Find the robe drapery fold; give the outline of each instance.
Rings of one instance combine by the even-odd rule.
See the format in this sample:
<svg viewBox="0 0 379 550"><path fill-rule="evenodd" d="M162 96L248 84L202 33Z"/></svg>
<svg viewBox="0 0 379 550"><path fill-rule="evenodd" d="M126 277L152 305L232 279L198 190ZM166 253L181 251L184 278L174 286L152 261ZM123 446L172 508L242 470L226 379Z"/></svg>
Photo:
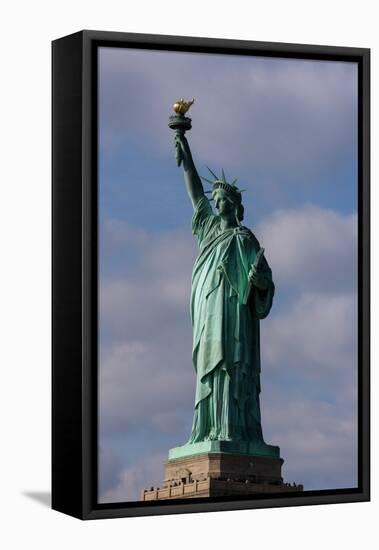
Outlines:
<svg viewBox="0 0 379 550"><path fill-rule="evenodd" d="M250 269L260 248L258 241L250 230L243 226L222 230L220 216L214 214L207 198L203 197L196 206L192 221L192 231L198 237L199 253L194 266L192 275L191 314L193 330L193 344L192 357L196 375L196 392L194 417L190 443L209 440L250 441L263 441L259 403L260 383L260 349L259 320L267 316L270 310L274 293L271 271L264 257L259 272L266 278L267 290L255 290L248 304L243 303Z"/></svg>

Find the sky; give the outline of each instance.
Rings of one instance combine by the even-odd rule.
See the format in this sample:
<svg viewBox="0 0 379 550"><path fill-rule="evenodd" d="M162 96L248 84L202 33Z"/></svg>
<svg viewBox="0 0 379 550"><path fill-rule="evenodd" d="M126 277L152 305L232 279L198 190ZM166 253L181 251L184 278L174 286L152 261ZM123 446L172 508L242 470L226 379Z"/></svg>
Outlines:
<svg viewBox="0 0 379 550"><path fill-rule="evenodd" d="M272 269L276 290L272 312L261 324L262 385L261 406L263 431L266 443L280 446L285 481L302 483L307 491L357 486L357 68L355 63L125 49L103 47L99 49L99 205L99 502L138 501L142 489L161 485L169 449L185 443L190 435L196 379L191 360L192 335L189 308L192 267L197 253L196 239L191 233L192 206L185 190L182 168L176 166L172 130L167 126L173 103L181 97L196 99L190 111L192 129L187 135L199 174L207 177L207 165L218 174L223 167L228 181L238 178L245 208L244 224L256 234Z"/></svg>

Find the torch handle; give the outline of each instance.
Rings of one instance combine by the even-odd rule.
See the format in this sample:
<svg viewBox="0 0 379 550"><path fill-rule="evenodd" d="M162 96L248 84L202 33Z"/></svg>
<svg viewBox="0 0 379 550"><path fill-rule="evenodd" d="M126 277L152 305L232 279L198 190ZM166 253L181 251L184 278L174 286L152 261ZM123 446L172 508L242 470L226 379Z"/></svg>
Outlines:
<svg viewBox="0 0 379 550"><path fill-rule="evenodd" d="M169 122L168 126L175 131L175 136L183 138L186 131L191 129L191 118L185 117L181 114L177 114L169 116ZM176 161L178 168L182 164L183 160L183 152L180 144L176 141L175 145L176 145Z"/></svg>
<svg viewBox="0 0 379 550"><path fill-rule="evenodd" d="M177 166L179 167L181 165L183 158L183 154L181 149L181 145L177 142L176 143L176 154L175 154ZM181 129L176 129L175 134L175 135L179 137L183 137L185 133L185 131Z"/></svg>

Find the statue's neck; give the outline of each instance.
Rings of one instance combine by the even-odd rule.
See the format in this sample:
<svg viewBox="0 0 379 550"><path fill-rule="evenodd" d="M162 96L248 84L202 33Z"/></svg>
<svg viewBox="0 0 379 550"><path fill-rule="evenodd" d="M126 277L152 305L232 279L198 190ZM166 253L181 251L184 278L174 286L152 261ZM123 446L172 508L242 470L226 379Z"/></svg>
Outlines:
<svg viewBox="0 0 379 550"><path fill-rule="evenodd" d="M234 228L238 226L237 222L235 218L225 218L221 217L221 223L220 225L222 230L223 230Z"/></svg>

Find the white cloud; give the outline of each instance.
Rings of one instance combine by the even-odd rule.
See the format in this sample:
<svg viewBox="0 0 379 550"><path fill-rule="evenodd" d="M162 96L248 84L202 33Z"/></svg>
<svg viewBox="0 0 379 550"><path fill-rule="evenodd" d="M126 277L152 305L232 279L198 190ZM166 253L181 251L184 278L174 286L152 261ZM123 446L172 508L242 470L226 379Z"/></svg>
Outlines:
<svg viewBox="0 0 379 550"><path fill-rule="evenodd" d="M309 374L313 375L314 369L344 369L350 371L357 368L357 308L356 297L353 293L336 295L324 294L304 293L296 297L294 302L283 311L266 319L262 328L262 354L265 365L280 368L295 368L305 370L309 369ZM328 381L326 373L324 383Z"/></svg>
<svg viewBox="0 0 379 550"><path fill-rule="evenodd" d="M281 455L285 461L283 472L284 478L290 482L303 483L306 490L340 488L357 486L357 419L356 400L343 401L342 396L349 385L342 380L340 386L335 388L337 392L341 389L341 398L337 398L337 403L330 403L299 397L295 399L288 398L284 395L277 394L267 402L263 404L262 411L264 419L264 429L266 441L281 446Z"/></svg>
<svg viewBox="0 0 379 550"><path fill-rule="evenodd" d="M357 270L357 214L342 215L334 211L309 205L300 209L279 210L263 221L256 229L257 236L264 246L272 268L278 292L281 292L281 287L290 286L299 290L337 293L355 289Z"/></svg>
<svg viewBox="0 0 379 550"><path fill-rule="evenodd" d="M180 428L183 430L192 411L195 377L191 362L191 350L189 345L185 351L177 340L150 340L148 335L144 342L138 341L115 343L109 349L104 351L100 360L99 398L100 426L101 433L108 435L114 432L127 432L144 428L164 433L173 433ZM190 434L183 433L183 440Z"/></svg>
<svg viewBox="0 0 379 550"><path fill-rule="evenodd" d="M174 337L177 329L187 331L190 340L191 330L189 308L192 265L196 254L196 242L190 231L184 232L180 230L161 233L147 232L132 228L125 223L112 221L106 224L103 230L104 234L101 249L106 250L107 258L102 256L104 267L101 263L101 269L106 273L108 264L114 266L119 264L115 274L101 277L99 294L101 331L117 341L128 339L145 340L147 335L154 338L164 332L169 343Z"/></svg>
<svg viewBox="0 0 379 550"><path fill-rule="evenodd" d="M115 454L108 445L99 445L99 466L98 471L99 493L102 494L111 488L113 488L118 481L118 474L122 469L123 465L120 457Z"/></svg>
<svg viewBox="0 0 379 550"><path fill-rule="evenodd" d="M164 461L167 457L160 454L155 455L146 457L135 464L121 470L118 475L118 479L114 486L102 494L99 499L99 503L107 503L129 501L141 501L141 491L144 489L150 489L151 486L159 486L164 477Z"/></svg>
<svg viewBox="0 0 379 550"><path fill-rule="evenodd" d="M261 325L262 372L263 385L262 402L262 419L267 442L280 445L285 464L284 475L287 480L305 484L306 489L322 489L355 486L357 481L357 320L356 270L357 222L355 215L346 216L311 206L302 209L276 212L257 227L257 234L266 250L273 272L279 300L290 291L291 299L283 302L277 311L274 306L270 315Z"/></svg>

